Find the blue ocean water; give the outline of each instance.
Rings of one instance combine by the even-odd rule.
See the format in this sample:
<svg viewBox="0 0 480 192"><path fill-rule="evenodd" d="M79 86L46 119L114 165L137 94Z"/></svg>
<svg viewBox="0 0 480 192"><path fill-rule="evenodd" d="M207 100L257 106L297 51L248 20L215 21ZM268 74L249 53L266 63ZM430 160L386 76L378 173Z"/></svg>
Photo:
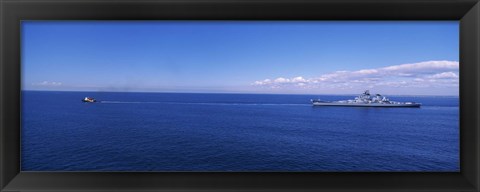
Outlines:
<svg viewBox="0 0 480 192"><path fill-rule="evenodd" d="M424 105L420 108L314 107L309 103L310 99L335 100L350 99L354 96L314 95L222 94L157 93L81 92L64 92L22 91L22 120L21 171L28 171L459 171L459 97L389 97L395 101L416 101ZM99 103L84 103L79 100L87 96L99 99Z"/></svg>

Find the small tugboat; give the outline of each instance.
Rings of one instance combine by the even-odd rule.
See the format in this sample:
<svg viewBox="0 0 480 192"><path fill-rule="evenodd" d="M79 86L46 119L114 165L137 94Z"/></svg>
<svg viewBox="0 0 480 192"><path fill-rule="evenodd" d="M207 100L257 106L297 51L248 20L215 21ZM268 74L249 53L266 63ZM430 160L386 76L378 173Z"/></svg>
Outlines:
<svg viewBox="0 0 480 192"><path fill-rule="evenodd" d="M422 103L408 102L401 102L391 101L387 98L386 97L379 94L374 95L376 96L371 96L369 90L366 90L364 93L356 97L352 100L330 101L323 101L319 99L312 99L311 101L314 106L335 106L358 107L420 107Z"/></svg>
<svg viewBox="0 0 480 192"><path fill-rule="evenodd" d="M88 97L86 97L81 101L85 102L94 103L92 102L97 102L94 98Z"/></svg>

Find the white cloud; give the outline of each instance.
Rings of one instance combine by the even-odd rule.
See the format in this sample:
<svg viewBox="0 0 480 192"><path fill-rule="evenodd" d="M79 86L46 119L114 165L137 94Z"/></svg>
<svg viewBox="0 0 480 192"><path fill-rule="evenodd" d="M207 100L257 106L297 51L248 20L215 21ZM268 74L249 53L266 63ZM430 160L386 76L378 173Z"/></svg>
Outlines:
<svg viewBox="0 0 480 192"><path fill-rule="evenodd" d="M290 79L286 79L281 77L277 78L274 80L274 83L286 83L290 82Z"/></svg>
<svg viewBox="0 0 480 192"><path fill-rule="evenodd" d="M307 80L300 76L298 77L292 78L292 82L295 83L300 83L307 82Z"/></svg>
<svg viewBox="0 0 480 192"><path fill-rule="evenodd" d="M370 69L365 69L354 71L338 71L320 75L316 77L306 78L299 76L291 78L279 77L273 80L268 79L255 81L252 85L269 88L281 89L282 88L286 89L298 87L313 89L325 88L346 89L354 87L366 87L370 88L383 87L400 87L404 88L413 87L420 88L431 87L454 86L458 86L459 61L427 61L425 62L413 63L389 66L380 68Z"/></svg>
<svg viewBox="0 0 480 192"><path fill-rule="evenodd" d="M428 77L428 78L435 79L457 79L459 77L456 73L452 72L442 72L444 73L439 73L429 76Z"/></svg>
<svg viewBox="0 0 480 192"><path fill-rule="evenodd" d="M39 86L61 86L62 84L62 82L57 82L45 81L41 81L43 82L36 83L32 83L32 85Z"/></svg>
<svg viewBox="0 0 480 192"><path fill-rule="evenodd" d="M363 75L366 74L364 75L375 74L379 72L379 71L375 69L363 69L365 70L361 70L353 72L355 74L359 74Z"/></svg>
<svg viewBox="0 0 480 192"><path fill-rule="evenodd" d="M424 79L420 78L415 78L414 81L421 82L426 81Z"/></svg>
<svg viewBox="0 0 480 192"><path fill-rule="evenodd" d="M397 65L381 68L381 69L385 71L400 72L406 73L407 72L411 72L415 73L422 72L430 72L436 70L449 70L447 69L453 70L458 69L459 65L460 64L456 61L425 61L427 62L422 62L409 64L405 64Z"/></svg>
<svg viewBox="0 0 480 192"><path fill-rule="evenodd" d="M302 87L306 86L306 84L304 83L298 83L295 85Z"/></svg>

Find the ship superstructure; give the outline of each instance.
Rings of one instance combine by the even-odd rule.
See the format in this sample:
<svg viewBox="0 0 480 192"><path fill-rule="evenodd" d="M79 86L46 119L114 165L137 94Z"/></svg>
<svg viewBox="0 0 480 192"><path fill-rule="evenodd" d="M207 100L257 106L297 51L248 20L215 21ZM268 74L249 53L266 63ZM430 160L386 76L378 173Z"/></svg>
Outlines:
<svg viewBox="0 0 480 192"><path fill-rule="evenodd" d="M340 106L363 107L420 107L422 103L408 102L401 102L391 101L386 97L379 94L375 94L373 97L370 93L368 89L365 92L351 100L331 101L323 101L319 99L312 99L311 101L314 106Z"/></svg>

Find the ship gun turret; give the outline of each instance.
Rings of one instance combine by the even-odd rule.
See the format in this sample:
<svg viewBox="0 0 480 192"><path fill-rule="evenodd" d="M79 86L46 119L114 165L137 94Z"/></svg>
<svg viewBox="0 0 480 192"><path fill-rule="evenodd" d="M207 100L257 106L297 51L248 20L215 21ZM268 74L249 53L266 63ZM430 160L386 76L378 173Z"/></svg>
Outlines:
<svg viewBox="0 0 480 192"><path fill-rule="evenodd" d="M319 99L312 99L311 101L314 106L341 106L364 107L420 107L422 103L410 102L401 102L391 101L386 97L379 94L375 94L375 97L371 95L369 90L366 90L365 92L351 100L329 101L323 101Z"/></svg>

